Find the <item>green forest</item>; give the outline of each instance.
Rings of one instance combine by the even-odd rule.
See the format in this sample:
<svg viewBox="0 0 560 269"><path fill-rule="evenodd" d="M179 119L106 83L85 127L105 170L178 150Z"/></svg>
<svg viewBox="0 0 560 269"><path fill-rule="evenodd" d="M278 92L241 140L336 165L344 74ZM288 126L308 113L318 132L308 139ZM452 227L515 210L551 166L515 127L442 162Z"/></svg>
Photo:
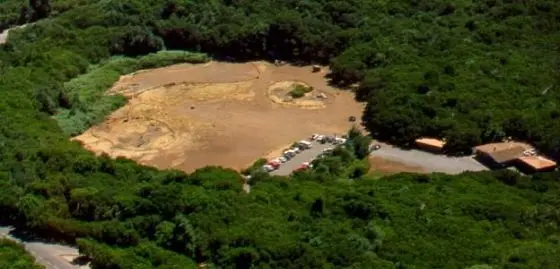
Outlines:
<svg viewBox="0 0 560 269"><path fill-rule="evenodd" d="M0 239L0 268L9 269L44 269L44 267L36 265L34 262L34 258L29 255L24 249L24 248L16 243L9 241L5 239Z"/></svg>
<svg viewBox="0 0 560 269"><path fill-rule="evenodd" d="M283 178L253 173L251 194L242 192L243 177L233 169L206 166L191 174L173 170L160 171L122 158L96 157L68 138L83 131L126 101L122 98L102 94L122 73L181 62L203 62L211 58L232 61L259 59L285 60L295 64L330 64L330 82L343 87L358 83L356 99L368 103L362 119L373 137L405 146L419 136L446 137L449 154L463 154L476 144L510 136L533 143L542 151L558 157L560 149L559 101L560 95L560 6L553 0L424 0L313 0L128 0L0 0L0 29L26 24L26 28L12 30L6 44L0 46L0 221L76 245L93 259L92 268L194 268L203 262L209 268L347 269L376 268L495 268L557 268L560 263L560 185L558 172L525 177L509 171L466 173L454 176L439 174L426 175L400 174L379 179L367 175L367 137L350 130L348 143L314 165L314 169ZM1 242L0 264L22 259L22 250Z"/></svg>

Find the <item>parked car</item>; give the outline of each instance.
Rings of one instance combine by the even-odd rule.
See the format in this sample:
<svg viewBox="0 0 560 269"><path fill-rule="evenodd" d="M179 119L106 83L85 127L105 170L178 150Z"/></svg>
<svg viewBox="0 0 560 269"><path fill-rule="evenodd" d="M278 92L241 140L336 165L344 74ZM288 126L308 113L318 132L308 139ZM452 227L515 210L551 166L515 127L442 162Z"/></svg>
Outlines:
<svg viewBox="0 0 560 269"><path fill-rule="evenodd" d="M262 170L265 172L270 172L274 170L274 167L270 166L272 165L265 164L267 165L263 165Z"/></svg>
<svg viewBox="0 0 560 269"><path fill-rule="evenodd" d="M344 138L337 138L339 137L335 138L334 144L337 145L346 143L347 140Z"/></svg>
<svg viewBox="0 0 560 269"><path fill-rule="evenodd" d="M278 169L280 166L280 162L278 161L271 161L266 165L268 165L274 168L274 169Z"/></svg>
<svg viewBox="0 0 560 269"><path fill-rule="evenodd" d="M302 141L298 142L298 146L303 149L307 149L312 148L312 143L306 140L300 140Z"/></svg>
<svg viewBox="0 0 560 269"><path fill-rule="evenodd" d="M284 157L280 157L278 158L281 163L283 163L287 162L288 159Z"/></svg>
<svg viewBox="0 0 560 269"><path fill-rule="evenodd" d="M378 150L382 147L381 146L380 144L375 144L371 146L370 147L370 151L373 151Z"/></svg>
<svg viewBox="0 0 560 269"><path fill-rule="evenodd" d="M308 168L308 167L305 166L301 166L297 168L293 171L295 172L300 171L302 171Z"/></svg>

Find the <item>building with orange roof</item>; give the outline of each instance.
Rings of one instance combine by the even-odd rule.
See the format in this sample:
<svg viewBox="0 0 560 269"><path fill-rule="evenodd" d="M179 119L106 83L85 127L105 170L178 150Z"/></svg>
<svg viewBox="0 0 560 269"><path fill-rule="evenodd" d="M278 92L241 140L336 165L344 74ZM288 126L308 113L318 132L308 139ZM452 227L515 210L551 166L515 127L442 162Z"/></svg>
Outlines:
<svg viewBox="0 0 560 269"><path fill-rule="evenodd" d="M502 168L513 164L518 158L522 157L524 152L534 149L531 145L525 143L517 142L510 142L491 143L477 146L473 149L477 160L492 168Z"/></svg>
<svg viewBox="0 0 560 269"><path fill-rule="evenodd" d="M522 156L517 159L518 169L525 173L530 173L550 171L554 170L557 166L556 162L545 157L538 155L532 156Z"/></svg>
<svg viewBox="0 0 560 269"><path fill-rule="evenodd" d="M415 140L416 145L420 148L424 150L434 152L438 152L438 153L442 151L446 143L445 141L439 139L431 138L420 138Z"/></svg>

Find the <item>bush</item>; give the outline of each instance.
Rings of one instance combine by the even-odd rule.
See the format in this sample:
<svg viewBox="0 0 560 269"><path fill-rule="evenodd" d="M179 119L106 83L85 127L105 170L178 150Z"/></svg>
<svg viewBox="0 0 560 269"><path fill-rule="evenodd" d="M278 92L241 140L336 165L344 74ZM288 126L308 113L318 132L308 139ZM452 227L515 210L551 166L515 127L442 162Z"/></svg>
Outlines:
<svg viewBox="0 0 560 269"><path fill-rule="evenodd" d="M296 85L295 85L291 91L290 90L289 95L293 98L300 98L304 96L308 93L312 91L313 89L312 87L308 87L303 85L298 85L300 84Z"/></svg>

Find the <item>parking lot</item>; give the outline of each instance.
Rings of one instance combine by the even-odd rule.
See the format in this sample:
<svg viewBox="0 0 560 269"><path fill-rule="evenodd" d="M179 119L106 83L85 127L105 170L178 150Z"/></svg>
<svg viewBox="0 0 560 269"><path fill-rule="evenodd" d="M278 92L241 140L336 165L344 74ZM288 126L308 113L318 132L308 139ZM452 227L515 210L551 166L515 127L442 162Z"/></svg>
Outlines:
<svg viewBox="0 0 560 269"><path fill-rule="evenodd" d="M309 138L296 142L295 145L290 148L285 150L282 155L269 161L268 164L263 166L262 169L269 172L272 175L285 176L290 174L294 171L300 169L307 169L313 160L315 159L327 149L331 148L333 149L338 145L342 144L346 141L345 137L314 135Z"/></svg>
<svg viewBox="0 0 560 269"><path fill-rule="evenodd" d="M489 169L470 156L458 157L451 157L440 154L436 154L414 149L402 149L391 145L380 143L381 148L371 153L370 155L416 167L420 167L427 172L437 172L451 174L458 174L467 171L484 171Z"/></svg>
<svg viewBox="0 0 560 269"><path fill-rule="evenodd" d="M468 171L479 171L488 170L485 166L479 163L470 156L464 157L451 157L413 149L411 150L406 150L383 143L373 143L371 155L377 157L390 161L419 168L425 172L439 172L451 174L456 174ZM286 176L299 169L306 169L309 164L327 149L338 146L331 140L336 138L330 135L329 142L321 143L315 138L310 137L300 141L296 144L304 144L309 143L308 147L301 145L302 150L288 158L283 159L278 156L273 159L269 159L268 170L263 165L263 169L270 173L271 175ZM337 138L344 140L341 136Z"/></svg>
<svg viewBox="0 0 560 269"><path fill-rule="evenodd" d="M295 170L299 168L304 162L308 162L314 159L322 153L325 149L335 147L329 143L322 144L316 141L312 141L312 147L309 149L303 151L296 155L291 159L282 164L281 164L279 168L270 172L271 175L275 175L284 176L291 174Z"/></svg>

